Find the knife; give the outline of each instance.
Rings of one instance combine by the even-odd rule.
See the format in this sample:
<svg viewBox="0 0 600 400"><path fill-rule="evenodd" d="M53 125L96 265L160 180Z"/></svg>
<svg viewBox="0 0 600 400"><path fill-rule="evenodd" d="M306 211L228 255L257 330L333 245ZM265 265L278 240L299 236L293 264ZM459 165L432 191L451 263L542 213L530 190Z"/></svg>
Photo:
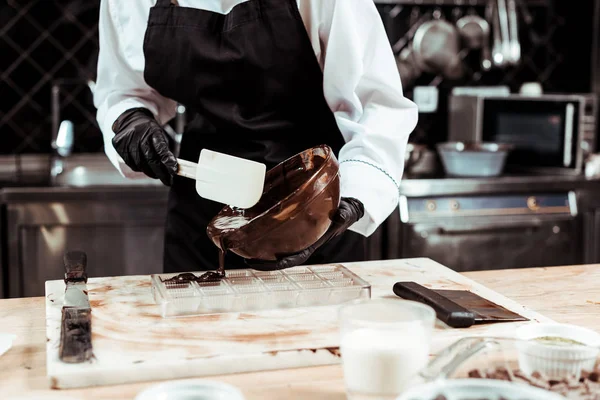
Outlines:
<svg viewBox="0 0 600 400"><path fill-rule="evenodd" d="M397 296L407 299L420 302L431 306L435 311L438 318L449 326L455 328L466 328L476 324L506 322L528 321L528 319L467 290L433 290L425 287L414 282L397 282L392 289Z"/></svg>
<svg viewBox="0 0 600 400"><path fill-rule="evenodd" d="M71 251L64 255L65 274L64 279L66 286L62 310L60 344L59 349L59 359L66 363L79 363L90 360L93 356L91 336L91 311L87 289L87 254L81 251Z"/></svg>

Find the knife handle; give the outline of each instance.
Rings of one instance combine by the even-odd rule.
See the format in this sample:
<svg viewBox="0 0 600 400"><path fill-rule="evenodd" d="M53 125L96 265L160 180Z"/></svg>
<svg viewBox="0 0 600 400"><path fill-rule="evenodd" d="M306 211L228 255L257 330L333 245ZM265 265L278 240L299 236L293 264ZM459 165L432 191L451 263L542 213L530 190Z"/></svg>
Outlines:
<svg viewBox="0 0 600 400"><path fill-rule="evenodd" d="M87 256L85 252L81 251L70 251L65 254L63 259L65 268L65 275L64 279L65 283L70 282L82 282L87 283L88 276L86 271L87 263Z"/></svg>
<svg viewBox="0 0 600 400"><path fill-rule="evenodd" d="M402 298L423 303L432 307L436 311L437 318L453 328L464 328L472 326L475 321L475 314L456 303L432 290L425 287L414 282L398 282L394 284L393 290L396 295Z"/></svg>

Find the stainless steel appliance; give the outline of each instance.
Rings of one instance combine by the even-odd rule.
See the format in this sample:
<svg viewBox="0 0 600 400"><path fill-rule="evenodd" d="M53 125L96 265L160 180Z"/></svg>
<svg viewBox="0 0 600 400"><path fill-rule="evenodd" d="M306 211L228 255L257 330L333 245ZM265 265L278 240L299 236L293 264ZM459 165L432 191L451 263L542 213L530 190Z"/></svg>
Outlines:
<svg viewBox="0 0 600 400"><path fill-rule="evenodd" d="M593 94L549 94L537 96L529 96L512 94L507 96L465 95L451 96L449 100L449 141L509 143L516 146L507 159L507 170L515 170L535 172L577 174L582 174L586 157L595 151L596 141L597 97Z"/></svg>
<svg viewBox="0 0 600 400"><path fill-rule="evenodd" d="M457 271L468 271L546 266L570 265L582 263L582 243L580 222L578 218L576 196L574 192L561 193L501 194L484 195L442 196L401 198L400 207L402 247L401 251L402 257L428 257Z"/></svg>

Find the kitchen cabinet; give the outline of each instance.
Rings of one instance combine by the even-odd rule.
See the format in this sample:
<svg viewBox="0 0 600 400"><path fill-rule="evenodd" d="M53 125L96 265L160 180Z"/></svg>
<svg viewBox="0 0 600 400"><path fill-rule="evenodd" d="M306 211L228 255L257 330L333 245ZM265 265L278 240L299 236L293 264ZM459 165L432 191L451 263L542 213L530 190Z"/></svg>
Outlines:
<svg viewBox="0 0 600 400"><path fill-rule="evenodd" d="M162 272L163 239L166 214L166 203L162 200L148 200L140 199L130 200L117 198L109 201L103 200L28 202L7 204L4 209L6 238L5 257L6 297L26 297L43 295L45 281L59 279L64 276L63 254L68 250L82 249L88 254L88 269L90 277L147 274Z"/></svg>

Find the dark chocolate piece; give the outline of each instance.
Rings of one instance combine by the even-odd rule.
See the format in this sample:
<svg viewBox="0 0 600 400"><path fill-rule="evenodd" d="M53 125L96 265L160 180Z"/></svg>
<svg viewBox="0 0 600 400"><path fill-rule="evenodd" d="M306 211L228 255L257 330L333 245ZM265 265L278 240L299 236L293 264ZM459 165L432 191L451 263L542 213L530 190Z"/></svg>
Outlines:
<svg viewBox="0 0 600 400"><path fill-rule="evenodd" d="M175 284L187 284L193 281L198 283L211 282L218 282L225 277L225 272L220 270L214 271L209 271L199 276L197 276L192 273L182 273L167 279L161 281L169 286Z"/></svg>

